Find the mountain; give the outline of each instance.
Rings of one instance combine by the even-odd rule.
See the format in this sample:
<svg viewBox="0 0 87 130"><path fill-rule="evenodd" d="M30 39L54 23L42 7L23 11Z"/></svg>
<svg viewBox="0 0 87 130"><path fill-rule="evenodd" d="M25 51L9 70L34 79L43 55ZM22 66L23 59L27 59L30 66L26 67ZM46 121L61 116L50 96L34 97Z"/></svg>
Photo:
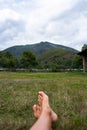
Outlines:
<svg viewBox="0 0 87 130"><path fill-rule="evenodd" d="M37 58L38 66L36 67L46 69L48 68L52 70L53 71L57 71L62 68L62 69L66 69L74 67L73 66L73 64L75 60L74 60L77 55L78 51L72 48L65 46L52 43L48 42L42 42L38 43L29 45L15 46L5 49L4 52L8 52L9 51L11 53L17 58L20 58L22 54L25 50L28 50L32 52L36 55L36 60ZM21 61L19 59L17 60ZM20 65L21 67L21 64Z"/></svg>
<svg viewBox="0 0 87 130"><path fill-rule="evenodd" d="M41 54L53 49L60 49L72 51L76 53L78 52L78 51L72 48L61 45L55 44L48 42L41 42L39 43L38 43L30 45L25 45L13 46L4 50L4 52L8 51L12 53L15 57L20 57L23 52L23 51L28 50L32 51L33 53L37 55L41 55Z"/></svg>

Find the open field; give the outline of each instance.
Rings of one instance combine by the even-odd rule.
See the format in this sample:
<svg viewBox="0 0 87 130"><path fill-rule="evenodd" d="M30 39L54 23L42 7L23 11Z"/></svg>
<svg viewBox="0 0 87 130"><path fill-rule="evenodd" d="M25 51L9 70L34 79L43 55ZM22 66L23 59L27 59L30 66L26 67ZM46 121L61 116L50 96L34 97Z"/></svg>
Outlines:
<svg viewBox="0 0 87 130"><path fill-rule="evenodd" d="M64 72L58 73L26 73L0 72L0 130L28 130L28 129L35 121L35 119L33 115L32 106L35 103L37 103L37 95L38 91L42 90L48 94L50 98L50 103L55 112L58 114L59 118L58 122L54 124L53 125L53 130L87 130L87 73L71 73L73 72L65 73Z"/></svg>

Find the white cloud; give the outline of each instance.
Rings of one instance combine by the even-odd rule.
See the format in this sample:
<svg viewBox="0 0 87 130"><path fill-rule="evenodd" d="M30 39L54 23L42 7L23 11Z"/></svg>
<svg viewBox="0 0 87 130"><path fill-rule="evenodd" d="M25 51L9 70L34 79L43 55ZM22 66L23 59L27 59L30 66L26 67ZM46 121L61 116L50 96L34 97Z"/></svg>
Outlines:
<svg viewBox="0 0 87 130"><path fill-rule="evenodd" d="M0 10L0 22L2 22L8 19L19 20L20 19L20 15L16 12L14 10L10 9L6 8L8 9L4 9Z"/></svg>
<svg viewBox="0 0 87 130"><path fill-rule="evenodd" d="M87 1L85 0L65 0L67 1L61 0L14 0L10 0L12 1L6 0L0 0L0 26L1 24L0 31L0 49L3 49L7 47L19 44L21 44L36 43L42 41L49 41L54 43L61 44L68 46L73 47L80 50L82 46L83 43L87 41L86 35L87 33L87 29L86 25L87 21L87 11L86 7ZM78 44L78 45L76 44L77 42Z"/></svg>
<svg viewBox="0 0 87 130"><path fill-rule="evenodd" d="M4 9L0 10L0 26L1 24L0 29L0 45L1 49L5 48L10 45L13 45L11 44L14 38L18 36L20 32L24 30L24 23L21 15L14 11L10 9ZM23 24L23 28L22 26Z"/></svg>

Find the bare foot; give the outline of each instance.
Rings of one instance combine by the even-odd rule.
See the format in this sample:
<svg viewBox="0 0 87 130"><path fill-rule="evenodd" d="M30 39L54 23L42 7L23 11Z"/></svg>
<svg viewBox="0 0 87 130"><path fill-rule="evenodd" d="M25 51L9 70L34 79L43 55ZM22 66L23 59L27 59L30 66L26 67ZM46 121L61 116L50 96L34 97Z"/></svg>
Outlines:
<svg viewBox="0 0 87 130"><path fill-rule="evenodd" d="M35 105L33 106L34 116L37 118L39 118L44 108L46 107L46 110L48 107L48 109L51 113L51 118L53 122L57 121L58 118L56 113L52 110L49 104L49 98L48 97L44 92L40 91L38 94L38 104L40 105Z"/></svg>
<svg viewBox="0 0 87 130"><path fill-rule="evenodd" d="M41 107L40 106L35 104L36 105L33 105L34 116L37 118L39 118L41 114Z"/></svg>

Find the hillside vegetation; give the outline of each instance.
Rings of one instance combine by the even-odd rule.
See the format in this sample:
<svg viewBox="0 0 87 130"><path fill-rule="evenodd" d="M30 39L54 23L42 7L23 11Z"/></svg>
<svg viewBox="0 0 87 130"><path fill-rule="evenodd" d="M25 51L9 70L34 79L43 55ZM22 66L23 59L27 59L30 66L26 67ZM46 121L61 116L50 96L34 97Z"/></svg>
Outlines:
<svg viewBox="0 0 87 130"><path fill-rule="evenodd" d="M61 68L65 69L66 68L72 68L74 58L76 57L77 53L74 52L74 51L62 49L52 49L48 51L39 56L37 57L39 58L37 58L40 63L42 66L48 68L46 67L51 68L56 69L56 70Z"/></svg>

